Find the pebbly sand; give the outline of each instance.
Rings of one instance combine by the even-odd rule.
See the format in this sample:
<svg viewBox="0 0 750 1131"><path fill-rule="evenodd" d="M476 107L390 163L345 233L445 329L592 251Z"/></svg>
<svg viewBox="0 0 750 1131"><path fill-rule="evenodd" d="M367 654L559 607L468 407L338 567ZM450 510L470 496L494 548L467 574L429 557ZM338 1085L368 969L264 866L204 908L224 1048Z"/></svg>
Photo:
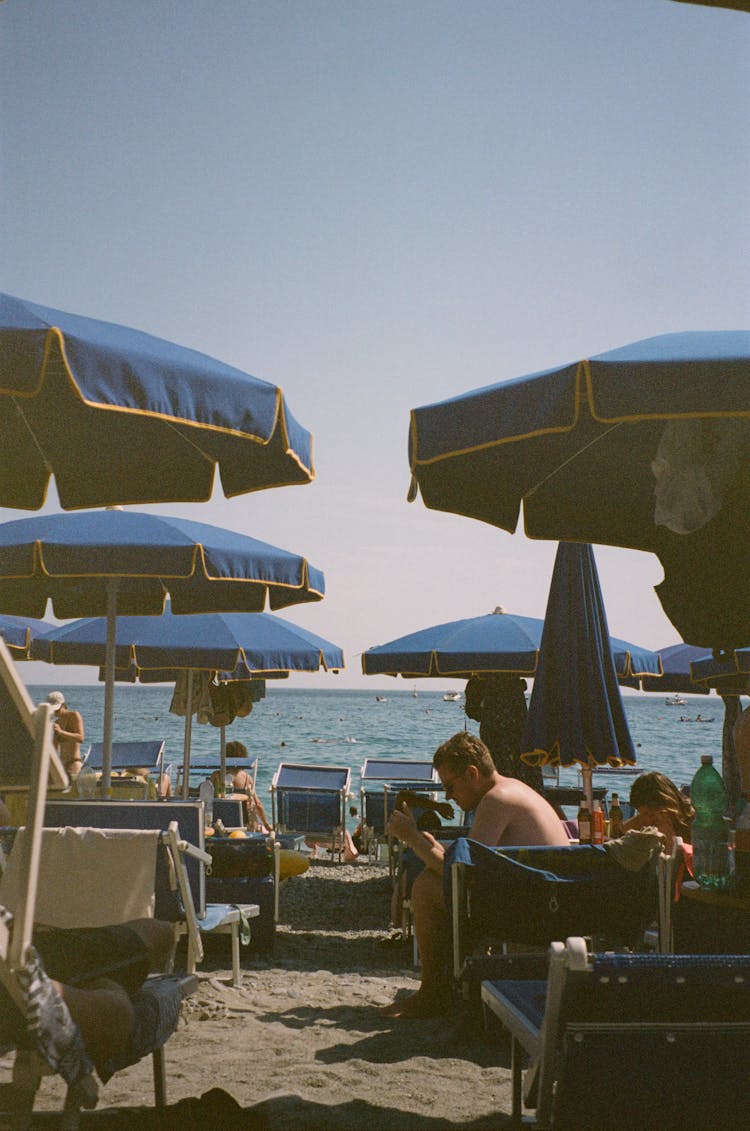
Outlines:
<svg viewBox="0 0 750 1131"><path fill-rule="evenodd" d="M183 1020L166 1048L169 1104L167 1127L250 1128L260 1131L434 1131L453 1128L471 1131L508 1126L510 1108L510 1076L505 1045L450 1019L397 1021L378 1012L400 992L417 987L409 945L392 941L388 918L390 883L386 864L313 862L308 873L288 880L281 891L279 927L273 956L243 955L243 987L231 988L228 939L215 940L199 974L199 991L187 1002ZM150 1058L114 1077L101 1091L97 1112L83 1120L83 1127L146 1130L154 1124L144 1109L153 1099ZM63 1090L58 1079L45 1079L36 1104L41 1113L59 1104ZM52 1126L43 1114L38 1126ZM205 1097L214 1088L226 1093Z"/></svg>

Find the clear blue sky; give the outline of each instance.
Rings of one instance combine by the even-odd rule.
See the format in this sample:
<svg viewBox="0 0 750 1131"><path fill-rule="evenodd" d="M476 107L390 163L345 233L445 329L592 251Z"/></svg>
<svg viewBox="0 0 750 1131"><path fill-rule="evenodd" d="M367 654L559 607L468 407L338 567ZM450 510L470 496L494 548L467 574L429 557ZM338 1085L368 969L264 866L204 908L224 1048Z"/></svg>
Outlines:
<svg viewBox="0 0 750 1131"><path fill-rule="evenodd" d="M296 677L297 685L378 687L360 675L359 652L428 624L486 613L499 603L518 613L543 617L555 546L407 504L409 408L665 331L748 327L750 323L750 17L742 13L655 0L421 0L249 2L245 0L6 0L0 4L0 290L56 307L131 325L204 351L281 385L296 416L315 434L316 483L165 510L236 529L305 554L327 574L326 601L287 615L345 648L348 669L341 677ZM655 648L678 639L652 591L663 572L653 556L601 548L597 557L612 633ZM35 679L63 681L75 673L35 665Z"/></svg>

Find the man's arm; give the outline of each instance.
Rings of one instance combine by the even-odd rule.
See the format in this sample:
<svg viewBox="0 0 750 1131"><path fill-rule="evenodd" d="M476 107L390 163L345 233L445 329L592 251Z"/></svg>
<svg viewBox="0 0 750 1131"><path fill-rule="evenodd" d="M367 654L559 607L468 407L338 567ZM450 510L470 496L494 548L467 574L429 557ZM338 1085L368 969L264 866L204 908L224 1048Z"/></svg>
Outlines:
<svg viewBox="0 0 750 1131"><path fill-rule="evenodd" d="M420 830L408 806L404 803L401 809L397 809L392 813L388 823L388 832L406 846L413 850L426 867L435 872L442 875L444 862L444 849L429 832Z"/></svg>

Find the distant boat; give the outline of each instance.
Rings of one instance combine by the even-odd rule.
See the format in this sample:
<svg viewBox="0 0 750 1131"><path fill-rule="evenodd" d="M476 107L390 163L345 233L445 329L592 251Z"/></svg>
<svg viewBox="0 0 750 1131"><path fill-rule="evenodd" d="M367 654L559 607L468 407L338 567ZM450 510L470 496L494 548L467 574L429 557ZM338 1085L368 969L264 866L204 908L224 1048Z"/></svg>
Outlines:
<svg viewBox="0 0 750 1131"><path fill-rule="evenodd" d="M416 685L415 685L412 691L412 697L416 699L417 697L417 690Z"/></svg>
<svg viewBox="0 0 750 1131"><path fill-rule="evenodd" d="M461 693L457 691L448 691L443 695L443 700L447 702L459 702L461 699Z"/></svg>
<svg viewBox="0 0 750 1131"><path fill-rule="evenodd" d="M667 696L665 699L665 704L671 706L687 706L687 701L683 696L676 692L675 694Z"/></svg>
<svg viewBox="0 0 750 1131"><path fill-rule="evenodd" d="M384 696L380 695L376 695L376 698L375 696L377 702L387 702L387 698Z"/></svg>

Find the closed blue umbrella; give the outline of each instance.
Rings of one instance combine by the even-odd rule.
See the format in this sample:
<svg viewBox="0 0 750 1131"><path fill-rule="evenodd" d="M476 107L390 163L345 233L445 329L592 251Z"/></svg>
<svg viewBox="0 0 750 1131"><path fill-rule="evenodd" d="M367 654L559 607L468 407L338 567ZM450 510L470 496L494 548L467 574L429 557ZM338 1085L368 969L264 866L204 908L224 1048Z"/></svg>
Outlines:
<svg viewBox="0 0 750 1131"><path fill-rule="evenodd" d="M524 528L529 537L628 547L657 553L665 569L665 579L656 589L665 611L685 640L700 647L728 649L750 645L750 506L750 331L675 333L649 339L581 361L498 384L413 410L410 435L411 499L419 491L427 507L463 514L514 532L523 506Z"/></svg>
<svg viewBox="0 0 750 1131"><path fill-rule="evenodd" d="M324 597L324 577L306 559L249 537L188 520L111 509L97 512L37 516L0 525L0 611L33 615L41 614L50 598L57 618L107 614L107 637L104 726L103 787L107 789L110 774L117 613L161 615L169 593L175 613L236 609L261 612L267 603L274 609Z"/></svg>
<svg viewBox="0 0 750 1131"><path fill-rule="evenodd" d="M435 625L371 648L362 654L362 669L364 674L402 675L406 678L429 677L448 677L468 679L476 674L505 673L535 676L544 623L541 619L515 615L498 606L494 613ZM631 678L649 673L657 675L660 670L659 658L654 652L615 638L611 638L612 653L618 677Z"/></svg>
<svg viewBox="0 0 750 1131"><path fill-rule="evenodd" d="M558 548L550 588L538 665L522 742L522 758L529 763L562 766L580 765L590 801L591 795L591 768L598 765L622 766L635 764L636 758L623 707L612 657L606 616L592 548L586 545L561 543Z"/></svg>
<svg viewBox="0 0 750 1131"><path fill-rule="evenodd" d="M188 671L187 702L192 702L191 676L193 671L219 671L225 680L283 676L293 671L337 670L344 667L344 657L341 649L323 638L282 618L262 613L212 613L187 616L174 615L168 604L162 616L119 617L116 626L115 659L117 667L147 680L150 674L173 679L177 671ZM62 664L101 664L106 657L107 625L105 618L86 618L54 629L34 642L31 652L35 658ZM183 785L187 791L190 744L190 711L186 716Z"/></svg>
<svg viewBox="0 0 750 1131"><path fill-rule="evenodd" d="M310 482L314 476L310 435L291 415L281 389L213 358L137 330L52 309L0 293L0 506L31 510L42 507L52 473L61 505L64 510L112 504L210 499L217 465L226 496L287 484Z"/></svg>

